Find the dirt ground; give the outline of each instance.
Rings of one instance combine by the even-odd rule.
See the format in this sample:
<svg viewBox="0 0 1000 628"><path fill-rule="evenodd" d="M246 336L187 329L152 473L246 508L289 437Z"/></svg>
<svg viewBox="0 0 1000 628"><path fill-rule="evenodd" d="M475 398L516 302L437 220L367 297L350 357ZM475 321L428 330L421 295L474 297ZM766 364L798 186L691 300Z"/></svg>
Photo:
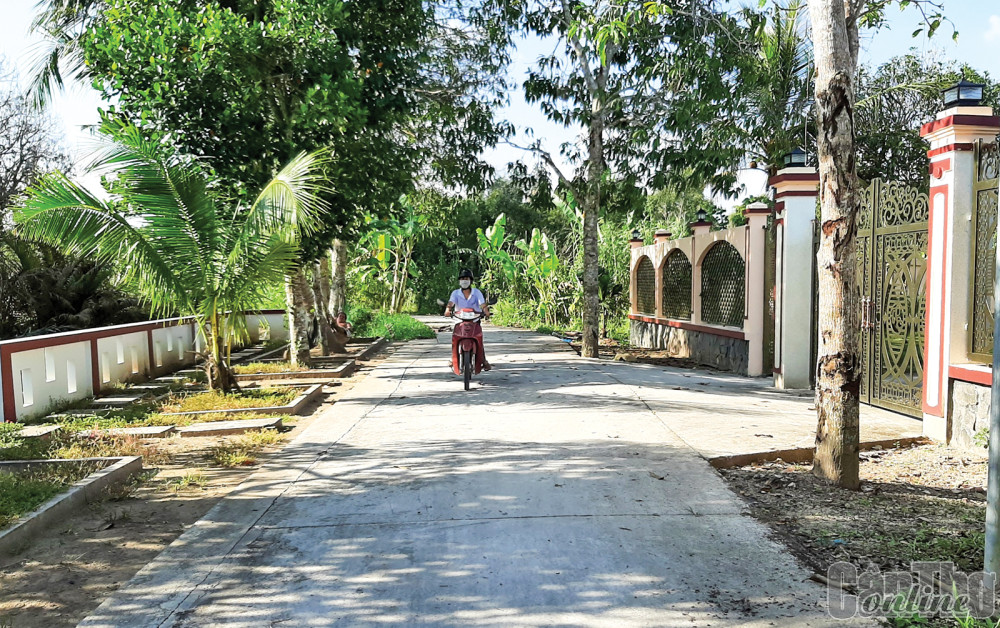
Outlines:
<svg viewBox="0 0 1000 628"><path fill-rule="evenodd" d="M813 476L809 465L775 462L722 470L723 478L747 501L752 515L769 526L774 536L818 574L826 574L828 565L836 561L851 561L861 570L871 566L884 570L909 570L912 560L953 561L961 571L982 570L985 516L986 452L965 452L938 445L919 445L907 449L864 452L861 456L861 491L836 488Z"/></svg>
<svg viewBox="0 0 1000 628"><path fill-rule="evenodd" d="M50 528L44 537L18 555L0 557L0 628L50 628L74 626L157 555L186 529L211 509L214 504L261 465L280 455L281 444L258 455L258 464L236 469L213 467L208 453L210 448L225 441L228 437L203 437L152 441L170 456L169 462L146 474L134 489L82 509L60 525ZM326 388L327 394L308 416L298 416L282 442L288 442L389 355L392 347L387 347L349 378L345 378ZM201 474L198 485L178 486L180 480L190 473Z"/></svg>

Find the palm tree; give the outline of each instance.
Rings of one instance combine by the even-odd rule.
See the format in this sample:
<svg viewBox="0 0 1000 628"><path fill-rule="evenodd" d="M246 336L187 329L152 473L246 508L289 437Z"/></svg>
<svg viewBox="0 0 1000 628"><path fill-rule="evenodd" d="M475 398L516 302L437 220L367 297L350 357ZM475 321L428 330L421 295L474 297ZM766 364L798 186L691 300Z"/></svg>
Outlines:
<svg viewBox="0 0 1000 628"><path fill-rule="evenodd" d="M756 82L751 97L752 114L748 116L749 125L748 136L755 139L748 148L751 159L761 161L772 170L781 167L781 157L793 149L804 146L809 142L807 125L812 105L812 86L814 75L812 48L807 29L807 9L805 0L775 0L766 20L756 34L755 49Z"/></svg>
<svg viewBox="0 0 1000 628"><path fill-rule="evenodd" d="M67 78L74 82L86 83L92 73L85 63L80 46L81 38L97 21L106 4L105 0L40 0L36 6L38 13L31 26L32 33L41 36L36 55L29 93L36 106L43 107L48 104L54 92L63 88Z"/></svg>
<svg viewBox="0 0 1000 628"><path fill-rule="evenodd" d="M327 207L320 197L325 182L320 174L327 158L324 151L299 155L285 166L249 207L223 203L211 189L211 182L197 161L166 153L159 142L146 138L133 125L108 126L101 130L110 140L92 168L112 174L104 179L104 187L111 197L107 202L59 173L45 177L29 189L23 205L16 210L15 219L22 237L47 242L72 255L86 256L98 262L114 264L121 282L140 296L155 313L179 312L193 317L206 344L205 367L210 387L227 391L238 388L229 368L227 348L247 337L245 312L256 308L268 286L278 285L297 262L300 237L315 230Z"/></svg>

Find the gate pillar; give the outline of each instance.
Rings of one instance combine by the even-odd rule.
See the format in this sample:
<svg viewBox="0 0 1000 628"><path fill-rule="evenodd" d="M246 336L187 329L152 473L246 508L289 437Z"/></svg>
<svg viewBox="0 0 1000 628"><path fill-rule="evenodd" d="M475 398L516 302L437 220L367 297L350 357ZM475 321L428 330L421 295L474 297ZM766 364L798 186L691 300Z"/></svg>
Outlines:
<svg viewBox="0 0 1000 628"><path fill-rule="evenodd" d="M939 113L936 119L921 128L921 136L931 144L928 153L930 165L928 264L923 395L923 431L925 435L941 442L949 442L951 429L949 417L949 372L953 366L968 362L969 278L975 263L971 254L971 221L973 202L974 144L977 140L994 138L1000 128L1000 120L989 106L953 107ZM985 367L987 379L990 370Z"/></svg>
<svg viewBox="0 0 1000 628"><path fill-rule="evenodd" d="M774 379L776 387L782 389L806 389L811 387L811 374L815 367L812 362L813 294L815 267L815 256L813 250L813 225L816 215L816 203L819 187L819 174L813 167L792 167L779 170L768 182L775 190L778 236L776 271L775 319L776 323Z"/></svg>

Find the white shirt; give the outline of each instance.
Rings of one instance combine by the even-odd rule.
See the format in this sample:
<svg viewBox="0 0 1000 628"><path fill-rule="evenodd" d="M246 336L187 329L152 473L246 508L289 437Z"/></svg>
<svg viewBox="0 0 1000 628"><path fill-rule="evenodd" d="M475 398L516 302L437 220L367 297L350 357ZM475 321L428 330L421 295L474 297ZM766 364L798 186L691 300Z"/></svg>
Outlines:
<svg viewBox="0 0 1000 628"><path fill-rule="evenodd" d="M482 312L482 307L486 302L485 298L477 288L472 288L469 298L466 298L462 290L458 289L454 290L450 296L449 301L455 304L456 311L468 308L472 309L478 312Z"/></svg>

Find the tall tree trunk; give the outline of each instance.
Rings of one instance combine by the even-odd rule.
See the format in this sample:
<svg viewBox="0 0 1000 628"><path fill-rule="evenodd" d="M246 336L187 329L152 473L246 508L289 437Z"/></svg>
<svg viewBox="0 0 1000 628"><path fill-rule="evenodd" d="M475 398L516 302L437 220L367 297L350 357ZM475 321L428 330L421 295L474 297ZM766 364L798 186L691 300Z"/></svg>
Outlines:
<svg viewBox="0 0 1000 628"><path fill-rule="evenodd" d="M311 292L306 277L304 267L300 267L291 274L286 276L285 283L286 300L288 315L290 343L290 359L293 366L305 365L309 362L310 348L309 337Z"/></svg>
<svg viewBox="0 0 1000 628"><path fill-rule="evenodd" d="M333 318L328 311L329 287L329 282L324 273L323 262L318 262L314 265L312 287L313 306L319 330L319 339L322 355L327 356L334 350L334 339ZM324 289L324 282L327 287Z"/></svg>
<svg viewBox="0 0 1000 628"><path fill-rule="evenodd" d="M346 291L347 287L346 280L347 256L346 244L341 239L334 239L330 252L331 281L328 310L335 316L346 309Z"/></svg>
<svg viewBox="0 0 1000 628"><path fill-rule="evenodd" d="M813 474L836 484L853 489L859 488L859 401L861 366L859 361L856 268L856 247L858 187L855 158L853 107L858 40L857 24L846 0L809 0L816 69L816 108L818 120L818 148L822 224L817 262L819 293L819 339L816 394L818 419Z"/></svg>
<svg viewBox="0 0 1000 628"><path fill-rule="evenodd" d="M209 390L217 390L227 393L241 390L229 366L228 359L224 354L224 341L220 333L222 329L217 312L212 317L210 323L203 328L202 332L206 340L205 358L203 363L206 376L206 380Z"/></svg>
<svg viewBox="0 0 1000 628"><path fill-rule="evenodd" d="M600 183L603 173L603 139L604 125L603 114L600 110L596 98L594 106L597 110L592 113L589 134L589 156L587 189L584 206L583 233L583 287L584 297L583 330L581 356L594 358L599 357L599 219L601 198Z"/></svg>

